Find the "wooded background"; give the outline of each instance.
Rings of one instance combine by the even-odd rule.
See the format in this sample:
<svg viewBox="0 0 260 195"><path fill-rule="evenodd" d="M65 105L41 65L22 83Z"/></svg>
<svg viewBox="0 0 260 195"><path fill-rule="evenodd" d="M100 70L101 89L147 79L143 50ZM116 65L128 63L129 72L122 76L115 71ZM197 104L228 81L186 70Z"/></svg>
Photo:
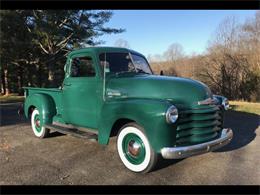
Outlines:
<svg viewBox="0 0 260 195"><path fill-rule="evenodd" d="M57 87L61 85L64 75L63 70L67 53L74 49L85 47L91 45L99 45L103 43L99 39L102 34L122 33L125 30L120 28L117 29L104 26L112 18L112 11L60 10L23 10L15 11L1 10L0 15L1 35L0 33L1 47L0 53L1 61L1 94L17 93L23 94L22 86L49 87ZM233 100L260 101L260 11L257 11L254 17L248 19L243 23L239 23L235 17L226 18L218 27L214 35L209 42L206 52L203 54L185 55L183 47L177 43L172 43L163 55L148 56L148 60L151 64L153 71L158 74L162 69L166 75L185 77L199 80L207 84L215 94L221 94ZM127 41L119 40L114 44L118 46L130 47Z"/></svg>
<svg viewBox="0 0 260 195"><path fill-rule="evenodd" d="M0 36L1 42L1 48L0 52L1 60L1 90L2 94L16 93L23 94L22 86L49 87L56 87L60 86L64 76L64 67L66 59L66 55L73 49L85 47L89 45L103 44L97 39L103 34L121 33L125 30L106 27L103 26L112 18L112 12L108 11L65 10L23 10L15 11L1 10L0 15L1 32Z"/></svg>
<svg viewBox="0 0 260 195"><path fill-rule="evenodd" d="M190 78L202 81L208 85L214 93L223 95L232 100L240 100L258 102L260 101L260 11L257 11L254 17L246 20L244 23L239 23L236 17L228 17L219 25L213 37L209 42L207 50L204 54L198 55L186 56L181 45L174 42L162 56L148 56L148 60L150 61L152 68L157 74L163 69L166 75L172 75Z"/></svg>

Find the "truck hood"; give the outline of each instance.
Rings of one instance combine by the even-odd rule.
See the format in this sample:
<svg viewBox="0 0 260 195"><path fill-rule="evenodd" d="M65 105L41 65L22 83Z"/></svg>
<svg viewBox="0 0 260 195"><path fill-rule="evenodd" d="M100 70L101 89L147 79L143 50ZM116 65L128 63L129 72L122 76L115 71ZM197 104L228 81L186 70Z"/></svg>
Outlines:
<svg viewBox="0 0 260 195"><path fill-rule="evenodd" d="M140 74L141 75L124 76L110 77L107 81L106 89L106 93L108 98L144 98L161 99L168 100L176 104L183 105L190 107L198 104L198 101L204 100L212 96L210 89L204 84L198 81L184 78L154 75L150 75Z"/></svg>

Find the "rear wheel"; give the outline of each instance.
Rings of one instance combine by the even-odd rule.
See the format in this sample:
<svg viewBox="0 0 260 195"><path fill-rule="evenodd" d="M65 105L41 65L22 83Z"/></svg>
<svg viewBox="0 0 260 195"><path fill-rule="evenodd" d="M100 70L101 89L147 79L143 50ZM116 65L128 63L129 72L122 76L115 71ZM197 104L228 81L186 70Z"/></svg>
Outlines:
<svg viewBox="0 0 260 195"><path fill-rule="evenodd" d="M134 172L141 172L143 173L151 171L153 169L157 162L158 156L154 151L150 145L148 140L144 132L144 131L140 126L135 123L129 123L121 128L118 135L117 140L117 148L119 155L120 158L125 166L129 169Z"/></svg>
<svg viewBox="0 0 260 195"><path fill-rule="evenodd" d="M34 109L31 115L31 124L33 131L34 135L39 138L43 138L48 137L50 130L44 127L42 121L42 117L40 115L39 111L36 109Z"/></svg>

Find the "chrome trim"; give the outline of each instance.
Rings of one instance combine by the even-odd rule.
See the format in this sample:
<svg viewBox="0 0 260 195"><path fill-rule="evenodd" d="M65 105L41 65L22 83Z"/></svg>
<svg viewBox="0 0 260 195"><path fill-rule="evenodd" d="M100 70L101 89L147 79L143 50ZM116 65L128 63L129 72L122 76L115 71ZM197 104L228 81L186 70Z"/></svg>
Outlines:
<svg viewBox="0 0 260 195"><path fill-rule="evenodd" d="M225 129L222 129L221 136L221 137L215 140L200 144L188 146L178 147L166 147L161 149L161 153L163 158L166 159L180 159L188 157L195 155L206 153L212 151L213 151L222 147L229 143L232 140L233 136L233 131L229 128Z"/></svg>
<svg viewBox="0 0 260 195"><path fill-rule="evenodd" d="M167 123L171 124L176 122L178 118L179 112L178 114L178 109L173 105L171 105L167 110L165 115L166 117L166 119ZM177 111L177 115L175 115L175 121L171 121L170 116L171 112L173 109Z"/></svg>
<svg viewBox="0 0 260 195"><path fill-rule="evenodd" d="M227 98L224 98L222 102L222 105L226 111L227 110L229 109L229 102Z"/></svg>
<svg viewBox="0 0 260 195"><path fill-rule="evenodd" d="M111 91L107 91L107 95L110 96L121 96L121 92L120 91L112 90Z"/></svg>
<svg viewBox="0 0 260 195"><path fill-rule="evenodd" d="M216 99L212 98L207 98L207 99L200 101L198 101L198 105L208 105L217 104L218 102Z"/></svg>
<svg viewBox="0 0 260 195"><path fill-rule="evenodd" d="M136 157L140 152L141 145L136 142L133 140L131 140L128 145L128 151L132 156Z"/></svg>

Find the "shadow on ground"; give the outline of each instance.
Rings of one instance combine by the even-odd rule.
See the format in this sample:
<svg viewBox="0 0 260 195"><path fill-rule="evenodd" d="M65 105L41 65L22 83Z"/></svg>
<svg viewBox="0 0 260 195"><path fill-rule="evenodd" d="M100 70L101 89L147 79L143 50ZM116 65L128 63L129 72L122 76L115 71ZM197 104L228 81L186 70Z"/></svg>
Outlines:
<svg viewBox="0 0 260 195"><path fill-rule="evenodd" d="M166 168L166 167L171 166L178 163L183 160L185 159L163 159L160 155L158 162L156 166L153 170L154 171Z"/></svg>
<svg viewBox="0 0 260 195"><path fill-rule="evenodd" d="M55 131L53 132L51 132L47 138L44 139L46 139L60 136L62 136L66 135L59 132Z"/></svg>
<svg viewBox="0 0 260 195"><path fill-rule="evenodd" d="M8 103L4 104L0 104L0 126L13 125L15 125L25 123L27 122L26 118L24 116L20 116L18 115L18 111L22 104L23 103Z"/></svg>
<svg viewBox="0 0 260 195"><path fill-rule="evenodd" d="M230 110L225 113L224 127L230 128L232 129L234 134L233 137L232 141L227 145L224 147L214 152L223 152L235 150L243 147L247 145L256 138L256 129L259 127L260 123L260 115L244 112Z"/></svg>
<svg viewBox="0 0 260 195"><path fill-rule="evenodd" d="M27 120L23 114L21 115L18 114L18 111L21 107L22 103L7 103L5 104L1 104L0 107L0 126L16 125L23 124L29 124L30 122L28 119ZM64 135L64 134L57 132L51 132L48 138L51 138Z"/></svg>

